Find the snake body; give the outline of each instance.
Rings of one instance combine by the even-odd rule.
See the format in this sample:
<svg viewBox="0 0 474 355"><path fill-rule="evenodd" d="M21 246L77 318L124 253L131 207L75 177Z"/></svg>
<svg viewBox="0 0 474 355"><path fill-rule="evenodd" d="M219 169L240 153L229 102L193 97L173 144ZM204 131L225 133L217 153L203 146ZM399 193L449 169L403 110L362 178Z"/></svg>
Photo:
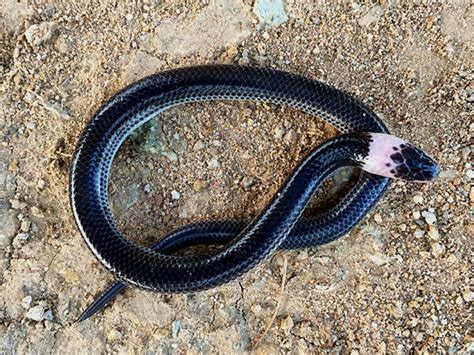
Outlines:
<svg viewBox="0 0 474 355"><path fill-rule="evenodd" d="M326 84L297 75L273 69L219 65L184 68L163 72L138 81L116 94L99 109L83 132L76 149L71 165L70 194L71 205L78 226L85 241L99 261L121 281L149 290L164 292L186 292L207 289L232 280L254 267L276 249L292 249L323 244L333 240L346 233L363 218L383 194L390 179L362 172L357 183L337 206L319 216L303 219L301 215L317 187L337 168L347 165L359 165L361 156L368 155L366 136L354 132L368 132L389 133L377 115L356 99ZM147 248L129 241L119 229L111 212L108 199L108 185L110 168L118 148L134 129L169 108L180 104L210 100L251 100L290 106L322 118L344 133L352 133L335 137L313 150L300 164L261 214L250 223L217 221L197 223L186 227L166 237L154 248ZM195 244L224 244L221 249L203 257L172 256L171 251Z"/></svg>

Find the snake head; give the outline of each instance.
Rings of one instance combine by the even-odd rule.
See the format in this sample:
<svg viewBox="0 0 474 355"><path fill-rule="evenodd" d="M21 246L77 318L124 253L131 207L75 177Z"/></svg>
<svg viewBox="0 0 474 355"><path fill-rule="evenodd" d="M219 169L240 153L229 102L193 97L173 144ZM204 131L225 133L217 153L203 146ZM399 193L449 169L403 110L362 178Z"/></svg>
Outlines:
<svg viewBox="0 0 474 355"><path fill-rule="evenodd" d="M366 171L374 174L396 179L400 179L419 182L425 182L433 180L438 176L440 169L438 163L420 149L401 139L391 135L380 133L368 133L370 143L368 155L363 159L362 169Z"/></svg>

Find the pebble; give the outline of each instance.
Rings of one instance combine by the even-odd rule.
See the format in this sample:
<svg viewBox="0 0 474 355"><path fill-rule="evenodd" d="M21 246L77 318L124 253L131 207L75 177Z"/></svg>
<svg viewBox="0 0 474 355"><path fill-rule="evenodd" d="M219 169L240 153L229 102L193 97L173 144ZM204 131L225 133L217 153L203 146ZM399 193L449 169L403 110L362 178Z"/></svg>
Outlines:
<svg viewBox="0 0 474 355"><path fill-rule="evenodd" d="M285 133L285 129L281 126L277 126L274 131L274 137L279 140L280 140L284 137Z"/></svg>
<svg viewBox="0 0 474 355"><path fill-rule="evenodd" d="M33 46L37 46L49 41L53 36L57 29L57 25L53 22L43 22L39 24L34 24L28 27L28 28L25 32L25 36L26 40L29 44Z"/></svg>
<svg viewBox="0 0 474 355"><path fill-rule="evenodd" d="M244 177L242 180L242 185L245 190L247 190L254 184L255 180L253 177Z"/></svg>
<svg viewBox="0 0 474 355"><path fill-rule="evenodd" d="M439 233L437 228L431 225L429 226L428 235L430 238L431 239L436 241L439 240Z"/></svg>
<svg viewBox="0 0 474 355"><path fill-rule="evenodd" d="M282 321L280 327L285 333L287 335L289 334L294 325L294 322L291 316L289 315L284 319Z"/></svg>
<svg viewBox="0 0 474 355"><path fill-rule="evenodd" d="M291 129L285 135L283 139L286 143L296 143L298 139L298 133Z"/></svg>
<svg viewBox="0 0 474 355"><path fill-rule="evenodd" d="M173 338L177 338L178 335L180 330L180 321L178 320L174 320L172 323L172 336Z"/></svg>
<svg viewBox="0 0 474 355"><path fill-rule="evenodd" d="M414 233L414 237L420 239L418 238L422 238L424 236L425 232L422 230L418 228L417 228Z"/></svg>
<svg viewBox="0 0 474 355"><path fill-rule="evenodd" d="M313 23L313 24L318 25L322 24L321 23L321 18L317 16L313 16L311 19Z"/></svg>
<svg viewBox="0 0 474 355"><path fill-rule="evenodd" d="M12 244L15 248L19 248L23 246L26 242L28 240L29 236L27 233L18 233L13 240Z"/></svg>
<svg viewBox="0 0 474 355"><path fill-rule="evenodd" d="M374 219L376 223L381 224L383 221L381 215L377 213L377 214L374 215Z"/></svg>
<svg viewBox="0 0 474 355"><path fill-rule="evenodd" d="M11 205L11 208L15 210L20 210L26 208L27 204L24 202L22 202L17 199L10 199L9 201Z"/></svg>
<svg viewBox="0 0 474 355"><path fill-rule="evenodd" d="M427 224L431 225L436 222L437 219L436 216L433 212L427 211L423 211L421 214L424 218Z"/></svg>
<svg viewBox="0 0 474 355"><path fill-rule="evenodd" d="M171 192L171 196L173 200L179 200L181 196L181 195L178 191L174 190L172 191Z"/></svg>
<svg viewBox="0 0 474 355"><path fill-rule="evenodd" d="M198 151L204 149L205 147L205 145L203 141L199 140L194 144L193 149L194 151Z"/></svg>
<svg viewBox="0 0 474 355"><path fill-rule="evenodd" d="M217 158L213 157L209 162L208 160L208 168L212 169L216 169L220 167L220 163Z"/></svg>
<svg viewBox="0 0 474 355"><path fill-rule="evenodd" d="M35 123L30 121L30 122L27 123L26 126L28 129L32 130L36 128L36 124Z"/></svg>
<svg viewBox="0 0 474 355"><path fill-rule="evenodd" d="M29 232L31 225L31 221L29 219L25 218L24 218L21 223L20 229L21 231L26 233Z"/></svg>
<svg viewBox="0 0 474 355"><path fill-rule="evenodd" d="M474 299L474 292L468 288L467 287L463 290L462 295L462 296L465 302L472 302Z"/></svg>
<svg viewBox="0 0 474 355"><path fill-rule="evenodd" d="M370 8L370 10L364 16L360 18L358 22L360 26L368 27L369 26L373 23L378 21L380 19L384 12L383 8L377 5Z"/></svg>
<svg viewBox="0 0 474 355"><path fill-rule="evenodd" d="M288 16L285 11L285 5L283 0L255 0L253 10L259 21L263 26L268 27L275 27L280 25L288 21Z"/></svg>
<svg viewBox="0 0 474 355"><path fill-rule="evenodd" d="M439 243L436 242L431 245L432 249L431 253L432 251L433 256L437 257L441 256L444 252L445 250L444 246Z"/></svg>
<svg viewBox="0 0 474 355"><path fill-rule="evenodd" d="M415 211L412 212L413 217L416 219L420 219L421 217L421 216L420 212L415 210Z"/></svg>
<svg viewBox="0 0 474 355"><path fill-rule="evenodd" d="M197 192L201 191L207 188L208 186L208 182L205 180L197 180L193 182L193 190Z"/></svg>
<svg viewBox="0 0 474 355"><path fill-rule="evenodd" d="M55 326L54 322L53 322L50 320L45 320L44 323L46 329L50 331L52 331L53 330Z"/></svg>
<svg viewBox="0 0 474 355"><path fill-rule="evenodd" d="M42 321L44 318L45 313L45 309L43 305L37 305L35 306L30 308L27 313L26 316L26 318L36 321Z"/></svg>
<svg viewBox="0 0 474 355"><path fill-rule="evenodd" d="M37 185L37 186L39 190L43 190L45 186L45 180L43 179L39 179Z"/></svg>
<svg viewBox="0 0 474 355"><path fill-rule="evenodd" d="M29 309L31 305L33 299L32 296L28 295L22 299L22 301L21 306L26 309Z"/></svg>
<svg viewBox="0 0 474 355"><path fill-rule="evenodd" d="M43 315L43 319L46 320L52 321L54 318L53 314L51 309L49 309L45 311Z"/></svg>
<svg viewBox="0 0 474 355"><path fill-rule="evenodd" d="M413 198L414 203L418 204L422 204L423 202L423 198L422 196L417 194L417 196L416 194Z"/></svg>
<svg viewBox="0 0 474 355"><path fill-rule="evenodd" d="M146 194L150 194L152 191L152 185L148 183L147 184L146 183L144 187L144 191Z"/></svg>
<svg viewBox="0 0 474 355"><path fill-rule="evenodd" d="M122 333L116 329L112 329L108 332L107 336L109 340L114 341L120 340L122 337Z"/></svg>
<svg viewBox="0 0 474 355"><path fill-rule="evenodd" d="M0 249L4 249L9 245L10 241L10 239L4 234L0 234Z"/></svg>

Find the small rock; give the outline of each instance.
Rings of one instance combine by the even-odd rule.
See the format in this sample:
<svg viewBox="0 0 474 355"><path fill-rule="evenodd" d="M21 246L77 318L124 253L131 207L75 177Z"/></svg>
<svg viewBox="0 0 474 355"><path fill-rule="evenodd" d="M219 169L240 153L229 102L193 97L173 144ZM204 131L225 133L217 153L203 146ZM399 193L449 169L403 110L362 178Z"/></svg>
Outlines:
<svg viewBox="0 0 474 355"><path fill-rule="evenodd" d="M294 325L294 323L291 316L288 315L285 319L282 320L280 327L287 335L289 334Z"/></svg>
<svg viewBox="0 0 474 355"><path fill-rule="evenodd" d="M39 190L43 190L45 186L45 180L43 179L39 179L37 185L37 186Z"/></svg>
<svg viewBox="0 0 474 355"><path fill-rule="evenodd" d="M12 244L15 248L19 248L23 246L26 242L28 240L29 236L27 233L18 233L13 240Z"/></svg>
<svg viewBox="0 0 474 355"><path fill-rule="evenodd" d="M243 186L245 190L247 190L254 184L255 180L253 177L244 177L242 180L242 186Z"/></svg>
<svg viewBox="0 0 474 355"><path fill-rule="evenodd" d="M31 305L33 299L32 296L28 295L22 299L22 301L21 306L26 309L29 309Z"/></svg>
<svg viewBox="0 0 474 355"><path fill-rule="evenodd" d="M44 306L40 305L37 305L29 309L26 315L26 318L36 321L42 321L44 318L45 310Z"/></svg>
<svg viewBox="0 0 474 355"><path fill-rule="evenodd" d="M359 25L367 27L373 23L378 21L380 19L384 12L383 8L377 5L375 6L374 6L362 17L358 20Z"/></svg>
<svg viewBox="0 0 474 355"><path fill-rule="evenodd" d="M284 0L256 0L254 4L253 10L262 25L266 27L274 27L282 24L288 21L288 17L285 11L284 4Z"/></svg>
<svg viewBox="0 0 474 355"><path fill-rule="evenodd" d="M291 129L285 135L283 139L286 143L290 144L291 143L296 143L298 139L298 135L295 131Z"/></svg>
<svg viewBox="0 0 474 355"><path fill-rule="evenodd" d="M420 219L421 217L421 215L419 211L413 211L413 212L412 214L415 219Z"/></svg>
<svg viewBox="0 0 474 355"><path fill-rule="evenodd" d="M180 321L178 320L174 320L172 323L172 336L173 338L177 338L178 334L180 330Z"/></svg>
<svg viewBox="0 0 474 355"><path fill-rule="evenodd" d="M217 158L213 157L208 163L208 168L212 169L216 169L220 167L220 163Z"/></svg>
<svg viewBox="0 0 474 355"><path fill-rule="evenodd" d="M462 296L465 302L472 302L474 299L474 292L468 288L467 287L463 290L462 295Z"/></svg>
<svg viewBox="0 0 474 355"><path fill-rule="evenodd" d="M414 203L418 204L422 204L423 202L423 198L422 196L417 194L417 196L416 194L413 198Z"/></svg>
<svg viewBox="0 0 474 355"><path fill-rule="evenodd" d="M281 126L280 125L276 127L274 131L274 137L279 140L280 140L284 137L285 133L285 129Z"/></svg>
<svg viewBox="0 0 474 355"><path fill-rule="evenodd" d="M43 315L43 319L46 320L52 321L54 318L53 314L51 309L49 309L45 311Z"/></svg>
<svg viewBox="0 0 474 355"><path fill-rule="evenodd" d="M431 247L432 247L432 251L433 256L437 257L441 256L444 252L445 250L444 246L443 246L439 243L433 243Z"/></svg>
<svg viewBox="0 0 474 355"><path fill-rule="evenodd" d="M4 234L0 234L0 249L4 249L9 245L10 241L10 239Z"/></svg>
<svg viewBox="0 0 474 355"><path fill-rule="evenodd" d="M205 148L205 144L201 140L197 140L193 147L194 152L195 151L198 151L203 149Z"/></svg>
<svg viewBox="0 0 474 355"><path fill-rule="evenodd" d="M423 237L425 233L424 231L418 228L417 228L414 233L414 237L418 239Z"/></svg>
<svg viewBox="0 0 474 355"><path fill-rule="evenodd" d="M311 19L313 23L313 24L318 25L322 24L321 23L321 18L317 16L312 17Z"/></svg>
<svg viewBox="0 0 474 355"><path fill-rule="evenodd" d="M37 46L44 43L49 41L53 36L57 29L57 25L53 22L43 22L39 24L34 24L29 27L25 32L25 37L28 43L33 46Z"/></svg>
<svg viewBox="0 0 474 355"><path fill-rule="evenodd" d="M16 210L20 210L26 208L27 204L24 202L22 202L17 199L10 199L9 201L11 205L11 208Z"/></svg>
<svg viewBox="0 0 474 355"><path fill-rule="evenodd" d="M431 225L436 222L436 215L432 212L427 211L423 211L421 214L424 218L427 224Z"/></svg>
<svg viewBox="0 0 474 355"><path fill-rule="evenodd" d="M31 221L29 219L25 218L24 218L21 223L20 229L21 231L26 233L29 232L31 225Z"/></svg>
<svg viewBox="0 0 474 355"><path fill-rule="evenodd" d="M224 62L232 62L238 53L238 51L237 47L233 44L222 53L219 57L219 61Z"/></svg>
<svg viewBox="0 0 474 355"><path fill-rule="evenodd" d="M169 150L170 151L162 151L162 155L167 158L172 162L176 162L178 159L178 158L177 154L173 151Z"/></svg>
<svg viewBox="0 0 474 355"><path fill-rule="evenodd" d="M208 187L208 182L205 180L197 180L193 182L193 187L194 191L198 192L203 190Z"/></svg>
<svg viewBox="0 0 474 355"><path fill-rule="evenodd" d="M30 122L27 123L26 126L28 129L32 130L36 128L36 124L35 123L30 121Z"/></svg>
<svg viewBox="0 0 474 355"><path fill-rule="evenodd" d="M54 322L53 322L50 320L45 320L44 323L46 329L50 331L52 331L53 330L55 326Z"/></svg>
<svg viewBox="0 0 474 355"><path fill-rule="evenodd" d="M144 191L146 194L150 194L152 191L152 185L148 183L147 184L146 183L144 187Z"/></svg>
<svg viewBox="0 0 474 355"><path fill-rule="evenodd" d="M181 195L178 191L174 190L171 192L171 196L173 200L179 200L181 196Z"/></svg>
<svg viewBox="0 0 474 355"><path fill-rule="evenodd" d="M381 215L377 213L377 214L374 215L374 219L376 223L381 224L383 222L382 219Z"/></svg>
<svg viewBox="0 0 474 355"><path fill-rule="evenodd" d="M112 341L116 341L121 339L122 337L122 333L119 331L115 329L112 329L108 332L107 337L108 339Z"/></svg>
<svg viewBox="0 0 474 355"><path fill-rule="evenodd" d="M439 240L439 233L437 228L431 225L429 226L428 235L430 238L431 239L436 241Z"/></svg>

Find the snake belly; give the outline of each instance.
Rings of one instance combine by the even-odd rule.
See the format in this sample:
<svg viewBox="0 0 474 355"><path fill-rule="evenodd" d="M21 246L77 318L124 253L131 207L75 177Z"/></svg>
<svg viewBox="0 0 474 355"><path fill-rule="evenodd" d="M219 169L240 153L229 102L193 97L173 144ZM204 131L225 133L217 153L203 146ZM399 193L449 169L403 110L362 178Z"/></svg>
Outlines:
<svg viewBox="0 0 474 355"><path fill-rule="evenodd" d="M202 257L177 256L133 243L119 230L110 208L108 198L108 185L110 169L114 157L122 143L134 129L171 107L186 103L213 100L249 100L286 105L320 117L344 133L357 132L389 132L377 115L356 99L326 84L297 75L272 69L222 65L209 65L177 69L150 76L127 87L115 95L100 108L83 131L72 160L70 184L70 201L77 225L86 243L100 262L122 281L145 289L167 293L196 291L214 287L234 279L254 267L276 249L293 249L322 244L333 240L346 233L366 215L387 188L390 179L361 173L357 185L332 209L311 219L302 219L301 215L317 187L336 169L345 164L339 159L341 152L357 148L357 142L338 137L312 151L299 166L262 213L249 224L237 232L236 225L218 221L198 223L184 228L180 238L168 239L182 246L188 239L191 246L197 241L212 245L212 238L220 238L227 225L237 236L220 250ZM218 232L211 233L217 227Z"/></svg>

